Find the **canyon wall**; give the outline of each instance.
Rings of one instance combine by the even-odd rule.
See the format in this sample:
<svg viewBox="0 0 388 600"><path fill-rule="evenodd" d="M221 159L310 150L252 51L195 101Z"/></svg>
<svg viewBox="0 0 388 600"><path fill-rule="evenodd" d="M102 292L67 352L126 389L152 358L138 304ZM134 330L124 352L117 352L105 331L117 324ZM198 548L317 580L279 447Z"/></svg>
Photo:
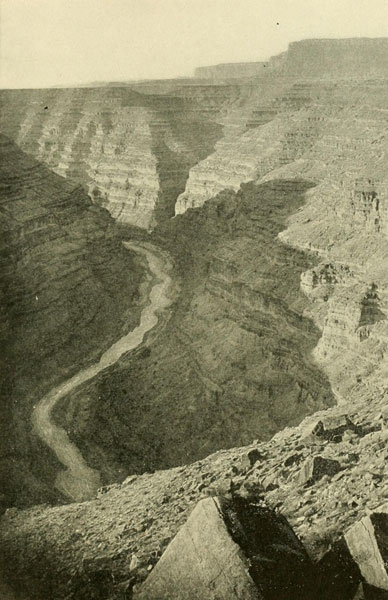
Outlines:
<svg viewBox="0 0 388 600"><path fill-rule="evenodd" d="M268 121L279 111L279 88L292 89L289 104L299 95L300 106L308 99L309 91L303 99L303 80L332 79L369 79L386 77L388 72L388 43L385 39L307 40L290 44L288 51L271 58L267 63L238 63L199 68L193 80L168 80L164 82L140 82L124 86L39 90L3 90L0 94L2 105L2 131L14 140L24 150L44 162L57 173L81 182L95 202L107 208L117 221L151 229L161 219L172 216L176 196L183 192L190 169L212 153L218 139L222 155L223 145L232 132L241 134L241 128L251 128ZM235 170L250 169L251 159L243 157L251 152L249 137L240 140L241 164L235 166ZM207 198L219 191L213 180L217 175L213 172L208 179ZM296 79L301 79L299 94L293 87ZM231 173L230 187L236 186ZM234 80L223 85L224 78ZM269 129L268 136L277 135ZM251 179L249 172L246 177L242 181ZM209 170L213 168L210 158Z"/></svg>
<svg viewBox="0 0 388 600"><path fill-rule="evenodd" d="M87 201L85 193L88 189L93 202L89 210L100 211L99 205L106 206L118 221L149 227L159 223L155 240L171 252L177 262L177 276L182 279L182 296L174 307L176 316L158 341L151 359L139 351L133 358L134 368L126 366L120 375L126 383L112 396L108 389L116 389L115 378L107 374L102 395L94 397L100 381L74 406L72 398L61 417L92 464L97 463L106 481L121 479L128 469L143 470L192 460L222 446L247 442L256 437L267 437L289 422L296 422L306 414L332 402L329 384L309 361L309 354L318 341L318 333L307 321L297 325L301 309L291 307L298 297L299 275L313 264L297 254L295 270L291 267L286 278L292 282L295 297L281 318L287 323L287 341L284 346L288 375L279 377L281 358L273 354L273 376L261 387L254 373L254 362L247 368L236 358L247 345L258 364L266 361L265 349L275 329L281 289L269 292L269 300L258 300L267 282L277 278L277 265L272 275L270 263L266 267L266 276L257 278L251 291L251 271L240 264L239 251L251 252L256 261L284 225L282 213L271 227L271 232L255 241L253 233L244 241L243 226L237 240L223 248L219 237L232 235L227 215L222 218L223 224L219 229L219 215L206 209L202 217L209 217L209 226L201 225L197 236L184 217L170 230L163 225L174 212L175 200L183 190L191 168L212 152L217 139L232 140L271 121L277 113L276 99L287 91L286 104L294 107L300 100L288 82L271 80L259 86L243 83L232 85L175 84L141 84L138 91L127 88L10 91L2 92L4 129L22 148L68 180L72 190L79 181L78 194ZM45 456L50 466L45 492L40 489L34 478L25 488L42 499L52 498L51 483L56 464L52 456L35 441L35 453ZM272 306L264 332L257 332L259 315L267 303ZM50 369L34 367L29 385L39 393L38 374L46 376ZM206 254L187 254L188 249L195 246L202 235L208 247ZM107 398L126 396L129 388L136 394L121 406L115 400L110 408ZM246 287L247 316L240 311L239 285ZM105 401L106 427L102 427L96 410L102 397ZM155 430L161 405L168 406L160 434ZM51 351L53 342L47 341L47 354L54 362L52 372L57 373L60 362ZM168 439L169 421L178 420L174 444ZM254 192L241 196L251 215ZM96 347L106 331L101 327L98 335L90 337L90 346ZM215 435L207 436L208 425L201 413L213 416L210 421ZM293 398L289 411L283 411L283 400L290 393ZM78 331L71 314L63 326ZM198 438L191 443L187 432L193 426ZM235 389L243 372L245 384L238 394ZM245 396L237 421L233 422L236 407ZM228 298L222 290L231 283L234 293ZM136 421L139 426L128 436L128 424ZM88 354L88 344L79 346L79 356ZM245 225L253 231L255 220L250 216ZM108 449L113 436L117 438L116 450ZM16 494L19 504L25 501L20 483L20 493ZM181 385L181 372L188 372L187 381ZM221 307L224 301L227 317L224 323ZM19 478L29 477L30 464ZM276 411L269 407L272 398L276 398ZM25 194L28 178L26 174L21 192ZM254 399L256 394L261 398L259 411ZM303 356L298 355L297 344L303 345ZM234 340L230 348L225 342L229 335ZM199 305L192 304L194 294L199 296ZM54 262L60 245L59 241L53 252ZM22 451L21 465L29 452ZM15 371L18 382L25 380ZM279 250L282 264L287 260ZM303 183L299 197L303 201ZM219 408L212 411L214 400ZM214 245L221 244L219 254ZM117 329L112 327L111 339Z"/></svg>
<svg viewBox="0 0 388 600"><path fill-rule="evenodd" d="M145 228L154 226L157 218L172 216L175 197L183 190L190 167L208 154L221 134L222 127L209 120L207 104L202 100L203 108L183 98L139 93L128 88L106 88L99 88L2 91L0 95L2 103L2 131L16 142L25 152L30 153L60 175L80 182L95 203L108 209L115 220Z"/></svg>
<svg viewBox="0 0 388 600"><path fill-rule="evenodd" d="M294 42L290 44L283 60L283 72L290 76L305 78L330 78L351 79L366 78L370 79L377 78L386 78L388 74L388 38L350 38L346 39L313 39Z"/></svg>
<svg viewBox="0 0 388 600"><path fill-rule="evenodd" d="M33 406L43 393L95 357L115 339L123 329L135 327L137 319L137 299L143 268L129 251L124 249L108 212L92 203L81 187L53 173L46 167L21 151L10 139L1 136L0 184L1 190L1 277L2 287L0 321L0 332L2 352L1 395L2 447L1 458L2 500L20 505L29 502L56 498L50 480L53 475L54 459L31 432L30 418Z"/></svg>
<svg viewBox="0 0 388 600"><path fill-rule="evenodd" d="M312 316L323 333L313 356L329 375L333 389L339 401L345 401L350 394L368 397L382 391L387 384L387 281L385 265L387 260L388 142L387 132L388 118L387 110L388 88L386 81L354 83L296 83L272 104L278 111L269 122L218 142L214 153L191 169L185 192L177 199L176 214L181 214L206 202L225 189L238 190L242 182L302 178L316 184L307 194L308 203L290 218L289 228L279 236L288 244L313 251L322 261L320 266L302 276L302 287L313 303L306 313Z"/></svg>
<svg viewBox="0 0 388 600"><path fill-rule="evenodd" d="M270 57L268 61L261 62L228 63L196 68L194 76L197 78L210 79L235 79L247 77L280 76L305 79L362 79L386 78L388 74L388 38L357 38L337 39L307 39L290 43L287 50L278 55Z"/></svg>
<svg viewBox="0 0 388 600"><path fill-rule="evenodd" d="M246 77L256 77L262 75L267 67L267 63L263 62L247 62L245 63L228 63L209 66L205 66L196 68L195 71L194 77L201 79L231 79L236 78L240 79Z"/></svg>

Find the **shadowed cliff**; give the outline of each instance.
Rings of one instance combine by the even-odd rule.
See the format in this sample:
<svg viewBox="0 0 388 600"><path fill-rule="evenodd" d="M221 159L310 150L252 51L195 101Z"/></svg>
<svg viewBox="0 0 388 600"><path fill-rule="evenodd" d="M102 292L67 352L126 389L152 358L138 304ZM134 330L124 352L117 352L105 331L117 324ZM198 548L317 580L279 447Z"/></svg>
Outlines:
<svg viewBox="0 0 388 600"><path fill-rule="evenodd" d="M1 396L2 434L2 490L9 500L19 505L29 501L55 496L50 483L53 459L31 433L30 414L34 403L44 391L99 353L126 327L134 327L137 318L136 299L143 269L122 245L107 211L93 205L81 187L60 177L21 151L13 142L2 135L0 176L1 276L2 285L0 330L2 353Z"/></svg>

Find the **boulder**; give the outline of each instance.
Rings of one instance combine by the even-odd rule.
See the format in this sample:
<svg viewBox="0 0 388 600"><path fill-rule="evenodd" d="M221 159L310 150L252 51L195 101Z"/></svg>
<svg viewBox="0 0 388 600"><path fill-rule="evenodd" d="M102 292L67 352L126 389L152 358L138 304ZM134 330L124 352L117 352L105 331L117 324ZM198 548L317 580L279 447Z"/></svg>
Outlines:
<svg viewBox="0 0 388 600"><path fill-rule="evenodd" d="M387 572L388 558L388 519L387 506L385 505L376 512L355 523L339 541L333 544L329 551L325 554L317 564L318 600L388 600L388 576Z"/></svg>
<svg viewBox="0 0 388 600"><path fill-rule="evenodd" d="M334 543L317 564L317 594L316 596L318 600L353 600L362 578L359 568L352 557L344 539L342 539Z"/></svg>
<svg viewBox="0 0 388 600"><path fill-rule="evenodd" d="M247 466L252 467L255 463L264 458L262 453L257 449L252 449L246 453L245 457L246 463L247 461Z"/></svg>
<svg viewBox="0 0 388 600"><path fill-rule="evenodd" d="M345 432L350 432L355 435L361 436L365 433L361 426L357 425L346 415L327 415L322 417L322 419L312 423L304 429L304 439L307 441L313 441L314 439L321 439L330 442L340 442L342 439Z"/></svg>
<svg viewBox="0 0 388 600"><path fill-rule="evenodd" d="M311 422L308 424L302 425L302 434L301 439L305 441L309 441L315 437L322 437L325 430L322 421L318 419L318 421Z"/></svg>
<svg viewBox="0 0 388 600"><path fill-rule="evenodd" d="M388 514L385 507L369 515L353 525L345 535L345 540L348 547L349 551L360 570L363 577L367 583L376 587L388 590Z"/></svg>
<svg viewBox="0 0 388 600"><path fill-rule="evenodd" d="M263 454L257 449L252 449L247 452L243 454L238 462L234 467L238 472L245 471L252 468L256 463L264 458Z"/></svg>
<svg viewBox="0 0 388 600"><path fill-rule="evenodd" d="M295 453L290 455L284 460L283 465L286 467L290 467L294 465L295 464L297 464L303 460L303 454L301 453Z"/></svg>
<svg viewBox="0 0 388 600"><path fill-rule="evenodd" d="M203 600L211 598L258 600L262 599L249 572L249 563L248 559L230 535L223 519L220 500L214 496L200 501L185 524L168 546L161 558L145 582L134 594L134 598L140 600Z"/></svg>
<svg viewBox="0 0 388 600"><path fill-rule="evenodd" d="M285 518L267 507L242 498L211 497L200 501L185 524L170 543L159 561L144 583L134 589L134 599L140 600L311 600L312 564L306 552Z"/></svg>
<svg viewBox="0 0 388 600"><path fill-rule="evenodd" d="M318 455L310 458L306 460L301 469L299 477L300 485L311 484L317 481L326 475L332 477L342 469L339 462L335 460L326 458Z"/></svg>

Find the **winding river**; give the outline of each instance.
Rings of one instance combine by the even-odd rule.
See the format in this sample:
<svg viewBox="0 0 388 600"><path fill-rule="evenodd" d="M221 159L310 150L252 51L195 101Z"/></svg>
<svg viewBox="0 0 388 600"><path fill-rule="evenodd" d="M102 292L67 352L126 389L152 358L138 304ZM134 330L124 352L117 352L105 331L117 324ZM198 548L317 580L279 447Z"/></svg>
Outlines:
<svg viewBox="0 0 388 600"><path fill-rule="evenodd" d="M66 470L59 471L54 486L67 497L75 501L81 501L93 497L101 484L100 473L88 466L80 451L75 444L71 442L65 430L54 423L52 419L52 411L57 402L76 388L92 378L105 369L116 363L122 355L136 348L143 342L145 334L156 327L159 320L158 313L166 309L172 304L174 283L168 273L172 267L166 255L161 253L155 246L145 243L123 242L126 247L142 255L146 258L150 272L154 280L149 296L149 301L142 311L139 325L126 335L117 340L107 351L103 353L99 361L83 369L70 378L54 388L41 399L34 409L32 419L34 430L39 437L55 454Z"/></svg>

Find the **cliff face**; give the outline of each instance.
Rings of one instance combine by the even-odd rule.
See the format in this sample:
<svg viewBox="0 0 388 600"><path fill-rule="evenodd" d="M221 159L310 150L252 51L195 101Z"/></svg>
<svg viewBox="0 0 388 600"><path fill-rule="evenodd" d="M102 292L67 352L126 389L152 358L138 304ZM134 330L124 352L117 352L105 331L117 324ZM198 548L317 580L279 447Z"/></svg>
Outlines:
<svg viewBox="0 0 388 600"><path fill-rule="evenodd" d="M283 65L284 74L305 78L342 78L347 79L356 78L385 78L388 74L388 38L351 38L347 39L312 39L291 43L284 58Z"/></svg>
<svg viewBox="0 0 388 600"><path fill-rule="evenodd" d="M124 327L133 327L136 322L135 303L142 270L128 251L124 249L114 229L114 223L105 210L93 205L80 186L68 182L25 154L10 139L1 136L1 197L1 276L2 286L0 332L3 361L1 378L2 454L2 491L8 501L21 505L26 502L54 496L50 483L53 461L31 433L30 417L33 405L43 392L107 347Z"/></svg>
<svg viewBox="0 0 388 600"><path fill-rule="evenodd" d="M31 90L2 91L2 130L24 150L43 162L58 174L80 182L89 193L96 204L107 208L116 220L146 228L155 224L155 214L160 218L172 215L175 198L184 187L189 168L208 154L221 133L221 128L208 120L206 105L203 110L189 101L176 97L138 93L128 88L87 88L81 89Z"/></svg>
<svg viewBox="0 0 388 600"><path fill-rule="evenodd" d="M177 199L176 212L180 214L192 206L199 206L223 189L238 189L243 181L267 181L302 177L318 184L307 193L307 205L291 217L288 229L280 238L295 247L308 248L321 257L322 265L302 277L303 288L313 302L313 308L308 311L322 331L322 336L313 354L329 376L338 400L345 400L351 394L375 394L386 386L386 306L387 282L384 266L387 256L387 216L386 209L388 182L387 177L387 117L385 108L388 95L386 82L364 83L354 84L296 84L276 101L278 112L270 122L219 142L214 153L191 170L185 192ZM368 309L371 293L377 310ZM369 310L370 314L366 322L364 314Z"/></svg>
<svg viewBox="0 0 388 600"><path fill-rule="evenodd" d="M229 63L200 67L196 68L194 76L201 79L231 79L235 78L240 79L246 77L256 77L264 74L268 63L262 62L249 62L247 63Z"/></svg>
<svg viewBox="0 0 388 600"><path fill-rule="evenodd" d="M256 62L221 64L196 68L194 77L208 79L233 79L255 77L261 77L271 75L307 79L363 79L386 78L388 74L388 38L348 38L346 39L308 39L290 43L286 52L272 57L267 62Z"/></svg>
<svg viewBox="0 0 388 600"><path fill-rule="evenodd" d="M329 84L319 84L303 83L281 79L276 83L271 80L262 83L251 91L244 99L243 106L234 112L232 108L226 118L226 135L216 143L215 151L203 161L192 167L184 192L178 197L175 208L176 214L180 214L189 208L198 207L224 189L238 190L242 182L255 180L278 167L291 162L300 156L318 139L324 123L322 118L318 117L318 113L322 108L330 111L336 86ZM313 103L316 107L316 113L307 111Z"/></svg>

